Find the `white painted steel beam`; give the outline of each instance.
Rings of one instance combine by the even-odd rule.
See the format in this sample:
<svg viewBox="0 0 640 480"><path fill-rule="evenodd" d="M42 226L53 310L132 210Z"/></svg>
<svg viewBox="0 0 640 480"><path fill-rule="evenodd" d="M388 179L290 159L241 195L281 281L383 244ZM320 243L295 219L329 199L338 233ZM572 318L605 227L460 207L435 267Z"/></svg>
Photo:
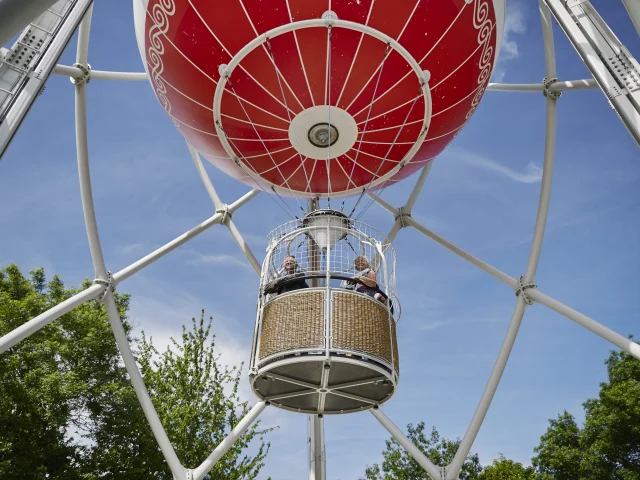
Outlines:
<svg viewBox="0 0 640 480"><path fill-rule="evenodd" d="M144 81L148 80L148 76L146 72L117 72L113 71L91 70L91 80L104 80L127 81ZM77 67L62 65L58 64L53 69L52 73L57 75L66 76L77 79L82 77L85 73Z"/></svg>
<svg viewBox="0 0 640 480"><path fill-rule="evenodd" d="M5 81L10 82L10 98L6 99L4 95L0 94L0 158L1 158L35 101L42 91L47 80L58 59L67 45L88 8L92 4L92 0L75 0L71 9L61 18L55 17L55 22L47 21L47 25L53 25L53 31L41 28L34 34L41 37L43 41L43 49L37 60L33 60L26 69L16 70L16 66L0 61L0 84L5 85ZM19 72L20 78L11 80L8 78ZM46 16L53 16L48 13L42 17L43 22ZM24 0L16 0L21 3L30 3ZM3 15L0 11L0 23Z"/></svg>
<svg viewBox="0 0 640 480"><path fill-rule="evenodd" d="M610 104L634 139L640 146L640 65L614 34L588 0L577 1L555 0L542 0L551 12L606 96Z"/></svg>
<svg viewBox="0 0 640 480"><path fill-rule="evenodd" d="M430 172L433 165L434 159L432 159L423 167L416 183L405 205L404 204L403 210L410 213L417 200L419 195Z"/></svg>
<svg viewBox="0 0 640 480"><path fill-rule="evenodd" d="M57 0L0 0L0 48L7 43L27 25L34 20L57 2Z"/></svg>
<svg viewBox="0 0 640 480"><path fill-rule="evenodd" d="M309 443L309 480L326 480L326 459L325 450L324 427L324 417L317 415L309 415L309 430L310 434Z"/></svg>
<svg viewBox="0 0 640 480"><path fill-rule="evenodd" d="M432 480L442 480L441 472L441 468L433 464L422 452L417 446L412 443L410 439L406 437L400 429L378 408L373 408L369 410L372 414L411 456L428 474Z"/></svg>
<svg viewBox="0 0 640 480"><path fill-rule="evenodd" d="M257 259L247 244L231 218L231 212L228 211L228 207L223 203L216 191L206 170L199 154L191 144L187 141L187 145L201 180L217 211L223 215L222 222L229 230L234 239L250 265L260 278L261 272L261 264Z"/></svg>
<svg viewBox="0 0 640 480"><path fill-rule="evenodd" d="M112 289L108 287L103 300L106 307L109 321L113 331L117 345L133 387L156 440L173 475L178 480L185 480L185 472L177 456L155 409L145 386L119 315ZM81 197L88 239L90 247L91 255L97 278L109 283L109 278L104 261L100 243L92 196L87 141L86 102L86 83L79 83L75 85L76 93L76 136L79 177L81 189ZM89 34L91 22L92 8L89 8L79 27L76 62L82 64L87 64Z"/></svg>
<svg viewBox="0 0 640 480"><path fill-rule="evenodd" d="M49 324L61 316L89 300L99 297L106 290L104 285L95 284L85 290L71 297L37 316L0 338L0 355L21 341Z"/></svg>
<svg viewBox="0 0 640 480"><path fill-rule="evenodd" d="M600 88L594 79L580 79L582 80L559 81L550 86L550 90L555 93L577 90L596 90ZM514 84L490 83L487 88L487 91L519 92L542 93L544 89L542 83L532 84Z"/></svg>
<svg viewBox="0 0 640 480"><path fill-rule="evenodd" d="M193 470L192 474L194 480L202 480L206 475L229 450L239 438L241 438L247 430L257 419L268 404L260 401L254 405L250 411L246 414L230 433L218 446L200 466Z"/></svg>
<svg viewBox="0 0 640 480"><path fill-rule="evenodd" d="M547 306L557 312L573 321L613 344L627 353L640 360L640 345L626 337L619 334L598 322L556 300L537 289L527 289L527 296L532 300Z"/></svg>

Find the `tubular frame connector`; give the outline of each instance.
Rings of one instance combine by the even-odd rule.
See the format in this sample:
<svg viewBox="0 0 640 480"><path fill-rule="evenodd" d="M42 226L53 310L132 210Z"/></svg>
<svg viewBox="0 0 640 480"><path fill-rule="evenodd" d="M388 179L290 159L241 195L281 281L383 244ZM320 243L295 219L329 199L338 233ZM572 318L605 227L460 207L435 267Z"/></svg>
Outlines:
<svg viewBox="0 0 640 480"><path fill-rule="evenodd" d="M113 275L110 271L107 271L108 278L106 280L104 279L97 278L93 280L92 284L96 284L103 285L105 288L101 295L95 299L99 302L102 302L109 291L114 292L115 290Z"/></svg>
<svg viewBox="0 0 640 480"><path fill-rule="evenodd" d="M82 76L76 78L71 76L70 81L75 85L80 85L89 83L91 79L91 67L89 63L85 65L80 63L74 63L72 66L82 71L83 72Z"/></svg>
<svg viewBox="0 0 640 480"><path fill-rule="evenodd" d="M441 480L446 480L447 474L447 467L440 467L440 472Z"/></svg>
<svg viewBox="0 0 640 480"><path fill-rule="evenodd" d="M515 295L518 296L522 295L522 297L527 305L532 305L534 302L530 299L526 293L526 290L530 288L537 289L537 285L533 283L524 284L522 275L518 280L518 287L515 292Z"/></svg>
<svg viewBox="0 0 640 480"><path fill-rule="evenodd" d="M397 223L398 222L399 222L401 227L404 228L410 226L406 223L405 218L411 217L411 213L408 211L406 211L404 207L400 207L398 210L399 213L394 217Z"/></svg>
<svg viewBox="0 0 640 480"><path fill-rule="evenodd" d="M193 470L189 469L185 469L185 480L194 480Z"/></svg>
<svg viewBox="0 0 640 480"><path fill-rule="evenodd" d="M232 214L229 209L229 206L226 204L224 204L223 208L216 210L216 214L220 213L223 215L221 220L221 224L223 225L227 225L228 221L232 219Z"/></svg>
<svg viewBox="0 0 640 480"><path fill-rule="evenodd" d="M550 89L551 85L560 81L557 77L547 78L545 77L542 82L543 92L542 92L545 97L556 100L559 99L563 92L555 92Z"/></svg>

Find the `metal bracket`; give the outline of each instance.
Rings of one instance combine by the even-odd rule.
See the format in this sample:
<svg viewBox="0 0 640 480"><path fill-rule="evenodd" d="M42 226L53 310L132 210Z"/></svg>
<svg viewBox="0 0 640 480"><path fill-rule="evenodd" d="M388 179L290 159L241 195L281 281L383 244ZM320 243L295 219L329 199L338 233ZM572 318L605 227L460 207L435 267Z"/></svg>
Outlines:
<svg viewBox="0 0 640 480"><path fill-rule="evenodd" d="M113 283L113 277L111 272L107 270L107 276L108 276L107 280L97 278L93 280L92 284L97 284L105 286L105 290L103 292L96 300L102 302L109 291L114 292L115 290Z"/></svg>
<svg viewBox="0 0 640 480"><path fill-rule="evenodd" d="M409 211L405 211L404 207L400 207L398 210L398 214L394 217L395 220L400 222L401 227L404 228L410 226L405 222L405 218L409 218L411 217L411 213Z"/></svg>
<svg viewBox="0 0 640 480"><path fill-rule="evenodd" d="M223 208L219 209L215 211L216 214L220 213L223 215L221 220L221 224L226 225L228 221L232 219L232 214L229 209L229 206L226 204L224 204Z"/></svg>
<svg viewBox="0 0 640 480"><path fill-rule="evenodd" d="M74 63L72 66L79 69L83 72L82 76L77 78L71 77L70 80L74 85L79 85L88 84L91 79L91 66L88 64L84 65L80 63Z"/></svg>
<svg viewBox="0 0 640 480"><path fill-rule="evenodd" d="M558 82L560 80L556 77L550 78L548 79L545 77L542 82L543 91L543 95L548 98L556 100L562 95L562 92L554 92L550 89L551 85Z"/></svg>
<svg viewBox="0 0 640 480"><path fill-rule="evenodd" d="M440 472L441 480L446 480L447 472L447 467L440 467Z"/></svg>
<svg viewBox="0 0 640 480"><path fill-rule="evenodd" d="M194 480L193 470L189 469L185 469L185 480Z"/></svg>
<svg viewBox="0 0 640 480"><path fill-rule="evenodd" d="M534 302L526 295L526 290L532 288L537 288L537 285L533 283L524 284L522 275L518 280L518 287L515 292L515 295L518 296L522 295L524 300L527 305L532 305Z"/></svg>

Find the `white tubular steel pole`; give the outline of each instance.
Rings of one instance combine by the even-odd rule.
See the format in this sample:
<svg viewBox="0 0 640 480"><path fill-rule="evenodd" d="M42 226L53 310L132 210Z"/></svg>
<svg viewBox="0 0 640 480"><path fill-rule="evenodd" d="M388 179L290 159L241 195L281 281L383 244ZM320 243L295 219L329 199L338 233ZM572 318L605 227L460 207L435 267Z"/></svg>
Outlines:
<svg viewBox="0 0 640 480"><path fill-rule="evenodd" d="M406 203L403 208L405 212L410 212L415 204L421 191L433 165L434 159L432 159L423 167L416 183Z"/></svg>
<svg viewBox="0 0 640 480"><path fill-rule="evenodd" d="M201 180L214 205L217 210L223 210L227 207L221 200L214 187L201 159L200 155L188 141L187 145ZM261 274L261 265L245 241L229 215L224 217L223 220L228 228L232 236L245 256L251 266L259 277Z"/></svg>
<svg viewBox="0 0 640 480"><path fill-rule="evenodd" d="M157 442L176 480L184 480L184 470L162 425L149 396L136 363L118 313L113 293L110 288L106 293L104 300L108 316L119 350L137 396ZM87 141L86 108L86 84L77 84L76 89L76 125L78 165L82 202L88 238L93 262L97 278L107 280L107 271L105 266L99 239L91 189ZM87 64L88 45L92 8L91 6L79 27L78 40L77 63Z"/></svg>
<svg viewBox="0 0 640 480"><path fill-rule="evenodd" d="M83 208L86 228L90 250L94 265L96 278L107 281L107 274L99 238L95 213L93 202L88 157L87 127L86 114L86 84L77 84L75 88L75 116L76 140L81 197ZM78 41L76 61L84 65L87 64L89 35L93 8L93 3L87 11L84 18L80 24L78 32Z"/></svg>
<svg viewBox="0 0 640 480"><path fill-rule="evenodd" d="M104 80L127 81L145 81L149 78L146 72L115 72L111 71L91 70L91 80ZM52 71L53 74L75 78L81 78L85 73L76 67L57 64Z"/></svg>
<svg viewBox="0 0 640 480"><path fill-rule="evenodd" d="M419 448L412 443L410 439L405 436L399 428L378 408L376 407L369 410L372 414L416 461L429 475L434 480L441 480L441 472L440 468L433 464L422 452Z"/></svg>
<svg viewBox="0 0 640 480"><path fill-rule="evenodd" d="M636 358L640 360L640 345L606 327L598 322L552 298L537 289L527 289L527 296L533 300L542 304L565 316L580 325L586 328Z"/></svg>
<svg viewBox="0 0 640 480"><path fill-rule="evenodd" d="M548 96L546 102L546 130L543 171L538 209L533 238L527 265L523 278L525 284L532 282L535 277L541 252L548 215L555 157L556 139L557 99ZM554 78L556 74L556 66L555 49L552 18L549 9L539 1L539 6L543 33L546 75L547 79Z"/></svg>
<svg viewBox="0 0 640 480"><path fill-rule="evenodd" d="M223 216L221 213L217 213L204 222L185 233L132 264L112 275L113 280L116 285L154 262L209 228L213 225L220 223Z"/></svg>
<svg viewBox="0 0 640 480"><path fill-rule="evenodd" d="M185 480L185 472L179 460L154 407L139 370L117 310L115 300L112 292L108 292L104 300L111 326L120 352L134 390L160 449L173 475L176 480Z"/></svg>
<svg viewBox="0 0 640 480"><path fill-rule="evenodd" d="M325 450L324 427L324 417L317 415L309 415L309 431L310 435L309 452L309 480L326 480L326 463Z"/></svg>
<svg viewBox="0 0 640 480"><path fill-rule="evenodd" d="M555 93L574 90L597 90L599 87L595 79L580 79L582 80L563 81L559 81L553 84L548 88ZM490 83L487 88L488 91L517 92L540 93L544 90L542 84L512 84Z"/></svg>
<svg viewBox="0 0 640 480"><path fill-rule="evenodd" d="M226 453L233 445L246 431L257 418L266 406L266 402L257 402L252 408L224 440L216 448L202 464L193 471L193 480L202 480L205 476Z"/></svg>
<svg viewBox="0 0 640 480"><path fill-rule="evenodd" d="M27 322L0 338L0 354L4 352L32 334L44 327L63 315L89 300L96 298L101 295L106 287L103 285L95 284L85 290L73 296Z"/></svg>
<svg viewBox="0 0 640 480"><path fill-rule="evenodd" d="M204 185L206 190L216 209L223 209L225 206L216 191L204 166L199 154L191 144L188 142L186 143L197 171Z"/></svg>
<svg viewBox="0 0 640 480"><path fill-rule="evenodd" d="M403 228L401 223L399 219L394 222L394 223L391 229L385 239L385 243L388 244L392 243L401 229Z"/></svg>
<svg viewBox="0 0 640 480"><path fill-rule="evenodd" d="M523 296L519 295L507 332L495 363L492 372L467 430L451 464L447 468L446 480L456 480L464 462L467 457L492 401L500 381L510 355L522 321L526 305Z"/></svg>
<svg viewBox="0 0 640 480"><path fill-rule="evenodd" d="M430 238L451 251L469 262L475 265L495 278L506 284L515 290L518 288L518 280L479 259L436 234L419 223L411 217L406 217L404 220L407 225L409 225L421 233Z"/></svg>
<svg viewBox="0 0 640 480"><path fill-rule="evenodd" d="M640 35L640 2L637 0L622 0L623 4L624 4L631 19L639 35Z"/></svg>
<svg viewBox="0 0 640 480"><path fill-rule="evenodd" d="M240 249L245 256L251 266L258 276L259 278L261 275L261 265L247 244L234 223L231 219L227 219L227 226L232 236L238 245Z"/></svg>
<svg viewBox="0 0 640 480"><path fill-rule="evenodd" d="M475 439L493 399L507 363L518 333L527 304L522 293L518 298L507 332L488 382L468 428L452 462L447 469L447 480L456 480ZM547 97L546 135L544 164L539 203L533 238L527 266L522 282L526 284L533 281L539 261L548 215L554 163L556 138L556 108L557 99ZM555 53L549 11L540 4L540 8L543 31L546 71L546 79L552 78L556 76Z"/></svg>
<svg viewBox="0 0 640 480"><path fill-rule="evenodd" d="M399 210L396 208L392 206L380 197L378 195L371 193L367 193L368 196L385 209L391 213L395 216L399 215Z"/></svg>

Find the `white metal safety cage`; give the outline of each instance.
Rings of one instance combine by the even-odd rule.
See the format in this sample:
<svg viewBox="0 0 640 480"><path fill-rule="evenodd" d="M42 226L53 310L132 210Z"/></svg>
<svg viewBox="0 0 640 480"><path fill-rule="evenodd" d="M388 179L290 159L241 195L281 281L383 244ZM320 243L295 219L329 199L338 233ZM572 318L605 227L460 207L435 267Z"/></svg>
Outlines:
<svg viewBox="0 0 640 480"><path fill-rule="evenodd" d="M545 77L542 82L529 84L488 84L488 91L531 92L542 93L541 100L546 103L546 131L542 183L530 254L522 275L510 275L467 252L418 222L411 214L434 161L425 164L405 205L397 208L371 192L369 196L396 219L385 241L391 242L404 227L414 229L503 283L516 295L514 309L493 369L452 462L443 466L436 466L405 436L377 406L369 410L434 480L456 480L492 402L518 333L526 308L534 303L545 305L606 340L635 358L640 360L640 345L548 295L535 281L548 215L555 156L557 104L563 92L601 88L637 142L640 124L634 74L639 74L637 63L616 39L611 37L588 0L539 0L545 57ZM0 337L0 354L5 354L14 345L85 302L98 299L104 302L119 350L144 413L173 476L178 480L202 479L264 410L267 402L259 401L202 464L192 469L182 465L160 421L137 366L114 301L113 290L117 285L217 223L226 227L257 274L261 276L261 265L247 245L232 219L232 214L261 192L255 188L231 204L226 204L220 199L207 174L198 153L188 144L195 166L216 209L213 216L128 266L114 273L108 271L104 261L97 226L89 172L86 115L86 93L88 80L147 80L146 72L108 72L91 69L88 63L88 44L92 10L91 5L88 10L74 8L73 13L83 18L79 28L76 62L73 66L55 65L60 52L70 38L71 23L52 40L56 47L42 54L42 71L31 77L32 85L6 113L5 120L0 125L0 145L6 146L50 72L71 77L75 91L76 137L79 180L86 228L96 279L91 286ZM554 19L558 22L595 78L575 80L559 80L557 74L553 30ZM325 479L322 419L316 414L313 418L312 460L314 479ZM633 0L623 0L635 25L640 25L640 13ZM609 47L617 57L612 59L603 54ZM87 0L76 4L82 7L91 2ZM28 5L23 1L13 1L18 6ZM18 92L6 88L12 96ZM619 61L618 69L611 65Z"/></svg>

